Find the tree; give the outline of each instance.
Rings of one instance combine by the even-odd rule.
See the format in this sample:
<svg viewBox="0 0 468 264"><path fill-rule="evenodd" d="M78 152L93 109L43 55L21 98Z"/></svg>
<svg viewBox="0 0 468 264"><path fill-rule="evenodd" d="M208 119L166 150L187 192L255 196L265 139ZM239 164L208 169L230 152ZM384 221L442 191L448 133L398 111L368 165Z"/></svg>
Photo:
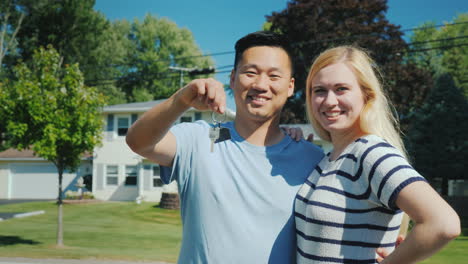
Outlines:
<svg viewBox="0 0 468 264"><path fill-rule="evenodd" d="M64 64L70 64L79 63L86 77L94 76L98 67L103 65L112 56L99 52L104 41L103 32L111 26L104 16L93 9L96 0L83 0L79 1L71 0L52 1L44 0L22 0L18 2L21 12L27 15L21 30L18 35L19 48L21 49L21 58L25 61L29 60L33 55L36 49L41 46L52 45L63 58Z"/></svg>
<svg viewBox="0 0 468 264"><path fill-rule="evenodd" d="M142 22L135 20L129 27L128 22L124 21L119 22L121 28L128 28L128 37L131 42L133 52L129 53L125 65L130 67L123 77L119 79L118 85L123 88L130 101L141 101L165 98L169 96L180 87L180 79L182 72L170 70L169 66L188 69L198 69L207 68L213 65L211 58L202 55L202 53L195 43L192 33L188 30L184 28L179 28L176 24L165 18L158 18L151 15L147 15ZM187 81L188 74L184 74L183 82Z"/></svg>
<svg viewBox="0 0 468 264"><path fill-rule="evenodd" d="M96 86L106 97L106 103L111 104L125 103L127 101L143 101L166 97L179 87L179 80L187 81L189 77L187 73L181 79L182 73L170 70L169 66L185 67L191 69L204 69L214 64L210 58L203 56L196 44L190 31L186 29L178 28L176 24L166 19L161 19L148 15L142 22L135 20L132 24L124 20L111 23L102 14L92 9L96 0L62 0L58 1L42 0L7 0L11 5L11 12L15 17L26 16L16 37L18 54L10 53L6 58L6 68L12 69L18 60L29 61L35 49L41 46L52 45L62 55L64 64L78 64L88 86ZM7 13L0 9L0 15ZM10 23L9 28L15 25Z"/></svg>
<svg viewBox="0 0 468 264"><path fill-rule="evenodd" d="M407 139L409 149L409 153L413 156L415 168L434 184L436 180L442 178L441 195L448 195L448 181L451 179L467 179L465 167L466 161L468 154L468 125L466 121L468 118L468 102L449 74L441 74L436 80L434 89L432 90L424 104L410 115L410 119L412 120Z"/></svg>
<svg viewBox="0 0 468 264"><path fill-rule="evenodd" d="M389 23L385 16L387 8L386 1L378 0L350 0L346 1L332 0L293 0L288 3L287 8L280 12L273 12L267 19L266 26L269 30L285 34L292 44L295 63L296 81L296 96L289 100L285 109L282 122L304 122L305 118L303 105L305 96L303 92L308 71L314 58L321 52L327 48L344 44L360 46L368 50L383 72L386 82L385 88L396 107L401 117L406 116L412 108L421 104L430 88L430 81L428 73L403 61L402 56L407 47L398 26Z"/></svg>
<svg viewBox="0 0 468 264"><path fill-rule="evenodd" d="M0 117L5 118L6 137L9 146L20 150L31 148L35 154L51 162L56 166L58 173L58 223L57 242L59 246L63 245L62 204L62 175L65 170L75 171L80 164L84 153L91 153L96 145L100 143L101 130L103 125L100 110L104 103L103 97L93 88L84 86L82 76L77 64L62 66L62 59L54 49L50 47L46 49L41 48L34 53L29 67L26 63L21 63L14 68L15 80L1 85L1 106Z"/></svg>
<svg viewBox="0 0 468 264"><path fill-rule="evenodd" d="M468 13L461 13L454 20L448 23L444 27L436 28L435 22L426 22L419 27L410 38L412 43L411 48L414 52L410 53L409 59L420 67L430 69L433 75L445 72L449 73L453 78L457 86L463 91L464 95L468 97L468 44L466 40L468 37Z"/></svg>
<svg viewBox="0 0 468 264"><path fill-rule="evenodd" d="M127 55L128 50L123 46L122 39L116 32L104 15L94 10L95 0L62 0L58 1L40 0L8 0L11 4L11 14L16 17L25 16L21 29L16 36L18 52L6 57L6 67L12 69L18 60L29 61L38 47L51 45L62 55L64 64L71 64L78 63L87 83L92 84L97 83L97 80L109 79L109 76L118 76L119 70L115 65L123 64L123 57ZM125 103L125 96L115 85L115 82L106 82L98 87L107 97L107 103ZM6 13L0 10L1 14Z"/></svg>
<svg viewBox="0 0 468 264"><path fill-rule="evenodd" d="M13 14L16 14L15 10L15 6L9 1L5 1L0 4L0 74L4 73L3 72L3 58L9 53L15 53L17 44L16 40L16 36L18 32L21 27L22 22L24 18L24 14L20 14L20 15L16 20ZM16 21L16 23L12 23L11 21Z"/></svg>

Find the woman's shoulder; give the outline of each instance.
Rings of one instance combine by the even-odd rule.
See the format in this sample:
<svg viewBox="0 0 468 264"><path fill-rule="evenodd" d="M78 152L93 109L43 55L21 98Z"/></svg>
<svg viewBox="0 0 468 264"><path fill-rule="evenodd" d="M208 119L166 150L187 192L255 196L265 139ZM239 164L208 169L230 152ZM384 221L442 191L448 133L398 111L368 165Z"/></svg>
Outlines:
<svg viewBox="0 0 468 264"><path fill-rule="evenodd" d="M376 135L371 134L362 137L356 140L356 146L354 150L358 156L365 160L370 161L374 161L384 156L392 155L393 156L399 156L404 157L400 151L395 147L389 143L384 139Z"/></svg>

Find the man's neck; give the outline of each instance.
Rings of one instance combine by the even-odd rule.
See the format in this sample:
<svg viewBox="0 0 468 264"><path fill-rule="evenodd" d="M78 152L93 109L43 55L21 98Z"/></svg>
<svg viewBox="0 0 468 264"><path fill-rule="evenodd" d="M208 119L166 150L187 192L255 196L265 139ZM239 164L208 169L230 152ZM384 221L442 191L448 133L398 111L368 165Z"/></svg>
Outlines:
<svg viewBox="0 0 468 264"><path fill-rule="evenodd" d="M236 117L234 122L234 126L238 134L251 144L259 146L270 146L278 143L284 138L284 134L281 130L279 126L279 118L275 118L267 121L247 120Z"/></svg>

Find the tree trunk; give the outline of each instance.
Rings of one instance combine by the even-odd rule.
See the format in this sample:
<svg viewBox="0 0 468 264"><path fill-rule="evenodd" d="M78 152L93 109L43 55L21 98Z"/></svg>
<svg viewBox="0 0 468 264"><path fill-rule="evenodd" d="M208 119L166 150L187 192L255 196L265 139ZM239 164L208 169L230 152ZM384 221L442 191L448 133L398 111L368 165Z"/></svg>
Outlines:
<svg viewBox="0 0 468 264"><path fill-rule="evenodd" d="M63 204L62 197L62 184L63 170L59 168L59 189L57 205L58 205L58 210L57 239L57 246L63 246L63 220L62 222L63 217L63 213L62 208Z"/></svg>

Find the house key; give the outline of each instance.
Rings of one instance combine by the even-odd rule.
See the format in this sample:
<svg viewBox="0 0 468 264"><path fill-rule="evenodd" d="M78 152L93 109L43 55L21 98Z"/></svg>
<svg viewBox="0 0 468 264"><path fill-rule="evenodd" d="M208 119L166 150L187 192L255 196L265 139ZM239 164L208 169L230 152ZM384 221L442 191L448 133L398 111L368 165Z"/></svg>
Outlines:
<svg viewBox="0 0 468 264"><path fill-rule="evenodd" d="M213 124L213 127L210 127L209 132L209 136L211 143L210 147L210 151L213 152L214 150L214 145L215 141L219 138L220 132L220 125L219 123L217 124Z"/></svg>
<svg viewBox="0 0 468 264"><path fill-rule="evenodd" d="M209 137L211 142L210 147L210 151L213 152L214 152L214 144L219 138L220 137L221 123L225 121L226 119L226 113L224 113L223 118L222 120L218 120L216 117L216 113L214 112L212 112L211 117L213 124L213 125L209 130Z"/></svg>

